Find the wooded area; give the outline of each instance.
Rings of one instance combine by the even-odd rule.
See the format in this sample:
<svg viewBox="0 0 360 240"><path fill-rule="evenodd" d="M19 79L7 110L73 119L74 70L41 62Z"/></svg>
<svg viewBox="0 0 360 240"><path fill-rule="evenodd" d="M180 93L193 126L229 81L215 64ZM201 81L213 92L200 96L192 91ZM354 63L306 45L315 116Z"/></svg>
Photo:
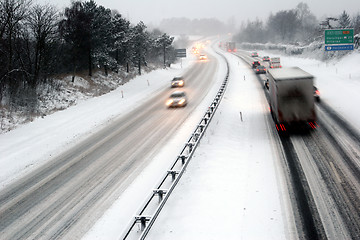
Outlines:
<svg viewBox="0 0 360 240"><path fill-rule="evenodd" d="M85 70L89 76L93 76L94 70L102 69L106 75L110 71L116 72L125 68L128 73L133 67L141 74L142 67L150 63L165 66L174 60L174 50L172 46L173 38L157 30L147 31L147 27L143 22L133 25L119 13L98 5L92 0L83 2L75 1L61 13L52 6L35 4L30 0L0 0L0 107L25 106L33 110L36 106L36 90L40 83L44 83L56 75L65 74L76 74Z"/></svg>
<svg viewBox="0 0 360 240"><path fill-rule="evenodd" d="M265 22L258 19L242 24L240 31L233 39L239 42L262 43L288 43L297 45L298 44L308 44L312 42L317 41L324 37L324 29L339 28L354 28L354 33L360 33L360 13L359 13L351 18L345 10L336 17L328 17L320 22L310 10L306 3L299 3L295 9L280 11L274 14L271 14Z"/></svg>

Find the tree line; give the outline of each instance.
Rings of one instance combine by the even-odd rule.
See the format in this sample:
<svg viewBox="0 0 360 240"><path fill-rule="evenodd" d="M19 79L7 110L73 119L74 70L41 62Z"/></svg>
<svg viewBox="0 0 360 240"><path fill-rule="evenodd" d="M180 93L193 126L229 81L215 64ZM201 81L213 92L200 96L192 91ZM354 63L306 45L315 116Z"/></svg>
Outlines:
<svg viewBox="0 0 360 240"><path fill-rule="evenodd" d="M122 67L128 72L135 67L140 75L143 68L150 62L159 65L165 65L173 60L174 50L172 46L173 38L158 30L148 31L146 26L143 22L133 25L118 12L98 5L94 0L84 1L74 1L64 11L60 12L51 5L43 5L35 4L30 0L0 0L0 106L11 104L22 104L17 101L22 94L36 95L36 87L53 76L59 74L73 74L73 80L76 73L86 71L88 75L92 76L94 71L101 68L106 74L111 70L117 72Z"/></svg>
<svg viewBox="0 0 360 240"><path fill-rule="evenodd" d="M322 37L324 33L324 29L335 28L354 28L355 33L360 33L360 14L355 15L352 19L344 10L338 17L329 17L320 22L310 10L306 3L300 2L295 9L280 11L275 14L271 14L265 22L258 19L244 23L242 25L239 32L234 36L234 40L239 42L262 43L292 43L296 44L303 43L310 43Z"/></svg>

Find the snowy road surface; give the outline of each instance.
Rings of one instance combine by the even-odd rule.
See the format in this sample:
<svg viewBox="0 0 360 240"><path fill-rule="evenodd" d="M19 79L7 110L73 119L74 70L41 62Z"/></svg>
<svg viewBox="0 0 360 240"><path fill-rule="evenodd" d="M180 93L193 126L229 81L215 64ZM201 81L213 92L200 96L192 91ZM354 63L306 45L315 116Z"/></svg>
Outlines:
<svg viewBox="0 0 360 240"><path fill-rule="evenodd" d="M170 199L155 225L146 239L290 239L294 236L288 232L293 226L287 226L287 220L288 203L286 188L281 179L281 170L277 169L278 163L278 153L267 121L268 107L262 88L253 72L246 63L240 62L233 56L228 56L231 70L228 86L224 98L215 115L180 184Z"/></svg>
<svg viewBox="0 0 360 240"><path fill-rule="evenodd" d="M177 192L166 207L168 210L160 214L164 224L160 221L150 234L158 234L155 239L167 236L173 239L182 235L172 234L183 230L185 219L188 231L199 237L199 229L210 237L211 231L204 232L204 228L212 229L214 237L223 236L225 230L229 237L251 239L255 236L276 239L297 236L290 215L285 211L289 208L283 188L283 180L280 175L277 163L277 153L264 116L266 109L257 80L253 81L251 72L237 60L233 59L233 75L225 97L217 115L206 135ZM36 121L0 136L0 166L1 196L6 193L6 189L23 176L47 165L53 167L48 163L57 159L60 154L78 142L86 142L87 137L91 136L99 129L105 128L125 116L134 109L148 103L148 99L162 92L169 87L170 79L188 69L180 69L179 65L169 70L156 71L137 78L115 91L102 97L89 100L71 108ZM117 239L123 232L147 193L155 186L160 175L166 170L181 147L205 110L217 90L217 84L224 74L224 64L220 62L218 68L214 69L213 75L216 81L215 85L205 84L199 88L213 87L198 100L205 100L191 112L185 123L179 125L172 138L168 138L167 144L154 155L149 163L126 189L115 189L124 193L120 195L116 192L106 204L109 208L102 216L105 206L99 207L100 211L94 206L93 214L98 215L83 224L89 228L97 217L101 217L82 239ZM314 60L281 56L283 64L289 66L296 65L315 75L317 85L322 93L321 99L336 110L356 128L360 130L360 111L354 111L360 101L360 71L357 64L360 58L360 53L354 53L338 63L325 64ZM6 224L13 224L17 221L31 222L25 229L17 231L18 227L11 228L9 234L20 234L31 228L33 211L28 211L26 218L14 218ZM67 212L64 204L63 212L53 217L49 222L54 229L66 221ZM32 236L46 236L47 231L40 226ZM73 229L74 236L80 237L84 234L85 228ZM39 198L28 199L27 206L36 206ZM48 196L56 206L55 196L61 191ZM76 216L76 212L81 209L72 208L70 215ZM100 155L105 152L110 155L116 153L103 150ZM184 64L196 63L195 59L188 59L189 63ZM93 199L102 198L96 195L88 196ZM75 168L75 174L81 173L80 168ZM175 109L172 113L177 114L181 109ZM81 196L82 189L77 185L78 191ZM121 100L121 90L126 96ZM108 135L117 135L115 130ZM111 200L117 201L110 207ZM58 188L55 181L52 187ZM45 206L51 208L49 201ZM193 216L200 218L203 224ZM73 172L64 171L65 175ZM70 190L73 186L68 182ZM73 198L75 202L82 200ZM1 209L7 209L4 204ZM240 111L243 117L241 122Z"/></svg>
<svg viewBox="0 0 360 240"><path fill-rule="evenodd" d="M167 109L165 105L166 98L175 90L170 89L170 77L167 85L160 91L152 96L148 96L146 101L124 116L115 120L110 124L81 142L30 174L4 189L1 193L0 198L1 205L0 210L2 220L0 226L1 235L3 239L50 238L80 238L89 228L138 175L151 160L156 152L171 138L174 132L188 117L205 96L213 84L215 72L217 71L217 61L212 61L210 57L208 62L198 62L184 74L186 85L183 89L188 92L189 103L187 107L180 109Z"/></svg>

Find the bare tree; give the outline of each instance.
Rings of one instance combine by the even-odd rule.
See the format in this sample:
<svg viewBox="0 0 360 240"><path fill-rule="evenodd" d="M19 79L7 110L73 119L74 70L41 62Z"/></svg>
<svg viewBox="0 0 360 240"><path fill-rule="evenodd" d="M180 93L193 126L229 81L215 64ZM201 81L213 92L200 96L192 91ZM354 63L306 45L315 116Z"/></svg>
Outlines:
<svg viewBox="0 0 360 240"><path fill-rule="evenodd" d="M10 92L15 91L18 83L14 78L14 74L25 70L23 69L17 69L14 59L15 51L15 40L18 39L25 19L28 13L29 6L31 5L31 0L1 0L0 3L0 23L0 48L2 51L0 62L4 67L4 69L0 74L0 103L3 96L3 92L6 84L10 83Z"/></svg>
<svg viewBox="0 0 360 240"><path fill-rule="evenodd" d="M31 84L33 88L38 82L39 78L42 68L45 51L49 43L53 41L57 33L58 15L55 8L49 5L42 6L36 5L31 8L31 12L29 15L27 23L32 36L34 41L34 45L33 76Z"/></svg>
<svg viewBox="0 0 360 240"><path fill-rule="evenodd" d="M290 10L286 11L280 11L274 15L269 17L268 25L268 29L276 36L275 42L277 40L283 42L288 42L293 40L297 30L299 26L299 21L297 17L297 12L294 10Z"/></svg>
<svg viewBox="0 0 360 240"><path fill-rule="evenodd" d="M311 13L309 6L305 3L301 2L297 6L295 10L297 14L297 16L299 23L299 27L296 38L298 39L305 40L310 39L316 35L317 28L318 22L314 14Z"/></svg>

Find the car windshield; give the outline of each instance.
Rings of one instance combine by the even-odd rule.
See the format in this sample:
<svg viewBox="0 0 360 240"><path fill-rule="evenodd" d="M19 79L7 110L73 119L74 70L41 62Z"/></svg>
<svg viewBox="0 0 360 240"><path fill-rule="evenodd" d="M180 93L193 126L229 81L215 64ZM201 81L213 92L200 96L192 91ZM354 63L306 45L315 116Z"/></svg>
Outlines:
<svg viewBox="0 0 360 240"><path fill-rule="evenodd" d="M174 92L176 93L172 93L171 96L173 98L178 98L183 97L186 95L182 92Z"/></svg>

